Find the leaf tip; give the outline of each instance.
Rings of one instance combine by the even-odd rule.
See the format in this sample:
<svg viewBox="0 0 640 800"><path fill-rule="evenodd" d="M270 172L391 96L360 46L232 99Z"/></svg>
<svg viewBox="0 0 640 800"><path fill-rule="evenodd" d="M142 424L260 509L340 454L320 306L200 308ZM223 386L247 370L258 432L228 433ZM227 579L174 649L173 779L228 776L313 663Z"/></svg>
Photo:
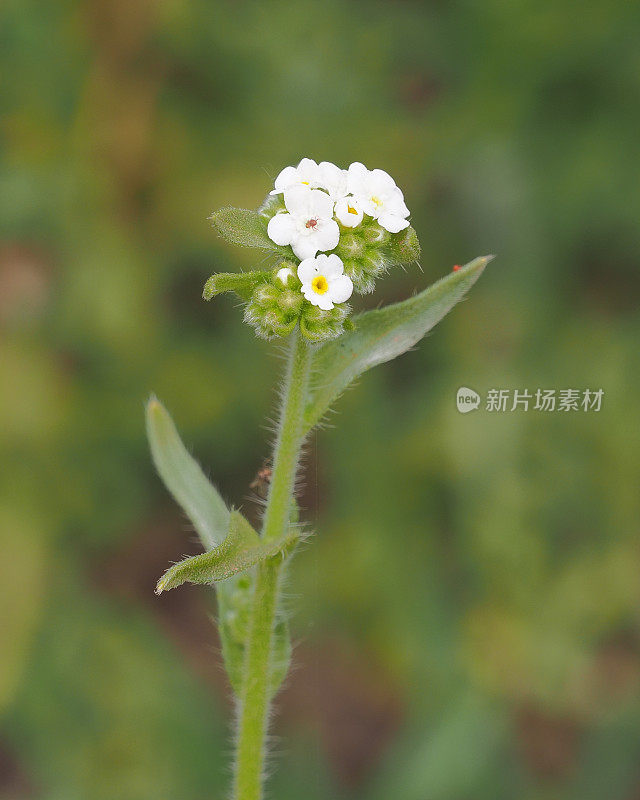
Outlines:
<svg viewBox="0 0 640 800"><path fill-rule="evenodd" d="M172 570L173 572L173 566L166 571L158 581L155 588L154 593L158 596L164 592L174 588L173 577Z"/></svg>
<svg viewBox="0 0 640 800"><path fill-rule="evenodd" d="M146 404L146 416L149 423L153 419L158 419L165 411L164 407L155 394L151 394Z"/></svg>
<svg viewBox="0 0 640 800"><path fill-rule="evenodd" d="M482 259L484 263L485 266L489 263L496 258L496 254L490 254L483 256Z"/></svg>

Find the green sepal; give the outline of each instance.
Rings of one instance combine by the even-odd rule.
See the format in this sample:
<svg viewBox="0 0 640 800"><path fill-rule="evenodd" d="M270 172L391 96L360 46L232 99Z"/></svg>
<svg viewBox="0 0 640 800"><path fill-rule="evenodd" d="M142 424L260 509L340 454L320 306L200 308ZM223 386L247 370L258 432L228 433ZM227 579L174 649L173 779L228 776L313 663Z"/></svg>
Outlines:
<svg viewBox="0 0 640 800"><path fill-rule="evenodd" d="M474 260L459 270L448 275L419 294L404 301L358 315L354 319L355 329L319 347L314 355L312 363L312 375L318 375L316 383L311 387L310 400L305 411L305 431L319 422L334 400L361 374L372 367L391 360L409 350L433 328L464 295L479 277L493 256L485 256Z"/></svg>
<svg viewBox="0 0 640 800"><path fill-rule="evenodd" d="M215 296L225 292L233 292L239 296L243 301L249 301L254 291L260 284L268 282L272 275L272 271L248 271L250 272L228 273L215 273L209 277L205 284L202 297L206 300L210 300Z"/></svg>
<svg viewBox="0 0 640 800"><path fill-rule="evenodd" d="M185 447L168 412L156 397L152 396L146 405L146 422L147 434L154 464L166 487L184 511L193 525L204 547L209 550L221 544L227 535L230 523L230 513L220 494L207 478L198 464Z"/></svg>
<svg viewBox="0 0 640 800"><path fill-rule="evenodd" d="M209 218L215 230L221 237L234 244L245 246L254 247L277 252L289 252L288 248L283 248L274 243L267 234L267 219L256 210L242 209L231 207L225 207L213 213Z"/></svg>
<svg viewBox="0 0 640 800"><path fill-rule="evenodd" d="M156 595L186 583L206 584L227 579L238 573L244 572L264 560L279 555L286 557L298 539L295 529L289 529L285 535L274 541L263 541L243 516L237 511L233 511L230 516L229 533L223 542L217 547L204 553L187 558L168 569L157 583Z"/></svg>

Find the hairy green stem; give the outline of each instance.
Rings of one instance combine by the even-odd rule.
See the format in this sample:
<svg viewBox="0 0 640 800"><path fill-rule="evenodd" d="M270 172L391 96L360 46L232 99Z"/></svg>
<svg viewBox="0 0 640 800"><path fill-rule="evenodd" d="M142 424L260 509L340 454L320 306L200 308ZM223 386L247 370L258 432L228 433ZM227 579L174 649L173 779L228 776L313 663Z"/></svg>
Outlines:
<svg viewBox="0 0 640 800"><path fill-rule="evenodd" d="M252 605L251 618L245 658L242 692L240 697L233 799L238 800L261 800L265 763L265 739L267 731L270 700L270 675L272 663L273 632L278 605L282 563L281 559L268 559L258 569ZM307 397L310 361L310 348L296 330L291 337L291 346L283 394L270 489L261 533L265 540L276 539L283 535L289 523L296 475L303 435L303 414Z"/></svg>

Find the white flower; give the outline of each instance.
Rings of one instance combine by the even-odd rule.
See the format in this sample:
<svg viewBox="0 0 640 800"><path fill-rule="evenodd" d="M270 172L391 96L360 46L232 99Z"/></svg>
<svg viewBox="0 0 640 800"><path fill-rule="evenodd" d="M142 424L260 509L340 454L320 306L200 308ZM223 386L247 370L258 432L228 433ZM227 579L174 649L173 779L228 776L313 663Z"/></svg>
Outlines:
<svg viewBox="0 0 640 800"><path fill-rule="evenodd" d="M339 226L333 218L333 201L325 192L315 189L310 189L305 186L292 186L284 192L285 212L280 212L270 219L267 229L268 236L278 245L291 245L296 256L300 259L312 258L320 251L331 251L337 246L339 239Z"/></svg>
<svg viewBox="0 0 640 800"><path fill-rule="evenodd" d="M335 205L335 215L339 221L343 226L353 228L360 224L363 218L363 212L358 201L352 195L338 200Z"/></svg>
<svg viewBox="0 0 640 800"><path fill-rule="evenodd" d="M335 304L343 303L349 299L353 291L353 285L351 279L345 275L343 263L336 254L326 255L322 254L314 258L305 258L298 267L298 276L302 284L302 293L306 299L323 310L331 310Z"/></svg>
<svg viewBox="0 0 640 800"><path fill-rule="evenodd" d="M396 185L394 180L384 170L376 169L369 171L362 163L356 162L350 165L348 172L348 189L354 196L365 213L376 219L381 226L391 233L396 233L410 225L406 219L410 213L405 203L402 192Z"/></svg>
<svg viewBox="0 0 640 800"><path fill-rule="evenodd" d="M331 162L323 161L318 166L318 184L319 188L325 189L333 201L335 202L345 197L348 193L347 183L348 179L348 175L347 170L341 169Z"/></svg>
<svg viewBox="0 0 640 800"><path fill-rule="evenodd" d="M317 188L319 185L319 168L317 164L313 159L303 158L296 167L289 166L284 168L279 174L275 180L274 184L275 188L269 193L273 195L281 193L290 187L302 185L311 188Z"/></svg>
<svg viewBox="0 0 640 800"><path fill-rule="evenodd" d="M283 267L276 272L276 277L285 285L287 284L289 277L294 275L293 270L289 267Z"/></svg>

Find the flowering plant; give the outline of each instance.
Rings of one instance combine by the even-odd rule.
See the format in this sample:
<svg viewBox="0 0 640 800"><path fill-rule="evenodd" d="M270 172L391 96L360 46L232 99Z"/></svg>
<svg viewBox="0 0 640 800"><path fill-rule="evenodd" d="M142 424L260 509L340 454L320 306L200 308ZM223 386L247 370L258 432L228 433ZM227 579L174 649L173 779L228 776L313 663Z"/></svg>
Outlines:
<svg viewBox="0 0 640 800"><path fill-rule="evenodd" d="M162 480L190 519L206 552L175 563L157 582L157 594L187 582L215 585L218 605L218 624L226 670L237 701L238 714L233 800L259 800L262 794L269 707L288 671L291 653L286 614L280 598L284 574L298 543L308 534L300 520L294 490L303 439L320 422L340 393L362 373L409 350L457 303L482 273L490 257L478 258L405 301L349 317L351 294L373 292L376 279L395 266L417 261L420 251L417 235L408 221L409 212L400 189L386 172L354 163L346 171L330 163L304 159L295 167L287 167L276 177L274 188L258 211L225 208L210 217L216 230L229 241L269 251L274 258L269 268L239 273L216 273L206 281L203 296L208 300L222 292L235 292L245 304L244 318L262 338L289 337L290 344L271 470L266 483L266 504L259 534L238 510L230 509L183 444L167 411L154 396L147 405L147 430L154 462Z"/></svg>

